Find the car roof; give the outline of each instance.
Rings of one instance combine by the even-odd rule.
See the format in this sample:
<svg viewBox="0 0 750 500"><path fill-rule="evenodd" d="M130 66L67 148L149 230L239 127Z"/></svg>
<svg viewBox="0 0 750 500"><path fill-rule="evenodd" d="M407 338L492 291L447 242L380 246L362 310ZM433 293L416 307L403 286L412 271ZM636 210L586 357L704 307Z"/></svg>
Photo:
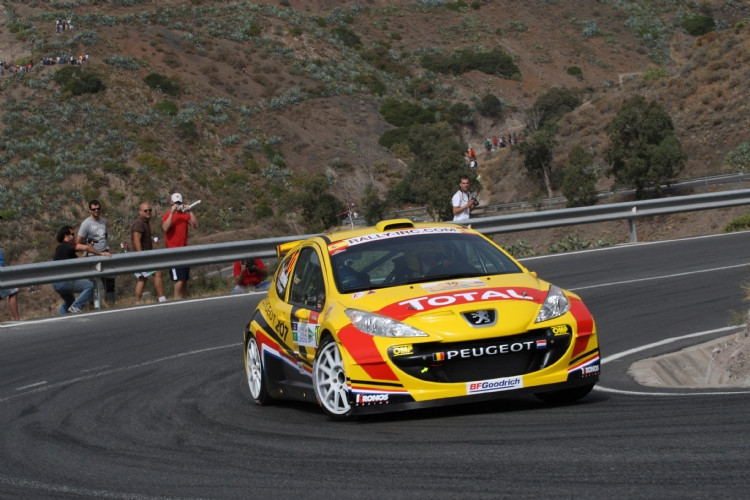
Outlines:
<svg viewBox="0 0 750 500"><path fill-rule="evenodd" d="M388 219L390 220L379 221L376 225L357 229L343 230L324 234L303 240L298 240L282 244L277 247L277 254L279 258L305 241L309 241L318 238L323 238L327 244L358 237L398 230L427 228L446 227L460 228L466 230L470 230L470 228L457 224L449 222L414 222L409 219Z"/></svg>

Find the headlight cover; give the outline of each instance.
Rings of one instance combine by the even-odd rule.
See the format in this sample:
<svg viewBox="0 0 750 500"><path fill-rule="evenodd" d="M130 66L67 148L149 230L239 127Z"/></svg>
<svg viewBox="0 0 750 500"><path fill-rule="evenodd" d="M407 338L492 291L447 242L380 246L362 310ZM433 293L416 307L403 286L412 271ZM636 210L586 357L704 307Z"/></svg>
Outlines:
<svg viewBox="0 0 750 500"><path fill-rule="evenodd" d="M398 321L391 318L355 309L346 309L345 312L351 322L356 328L364 333L374 336L391 337L427 337L426 333L420 330Z"/></svg>
<svg viewBox="0 0 750 500"><path fill-rule="evenodd" d="M559 287L552 285L549 290L541 309L538 314L535 323L543 322L563 315L570 310L570 302Z"/></svg>

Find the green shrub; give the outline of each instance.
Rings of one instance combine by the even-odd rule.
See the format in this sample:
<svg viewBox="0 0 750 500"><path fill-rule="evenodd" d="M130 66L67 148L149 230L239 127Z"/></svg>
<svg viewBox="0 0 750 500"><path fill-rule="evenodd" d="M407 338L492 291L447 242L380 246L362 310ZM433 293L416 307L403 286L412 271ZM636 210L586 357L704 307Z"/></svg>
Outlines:
<svg viewBox="0 0 750 500"><path fill-rule="evenodd" d="M686 32L693 36L701 36L715 29L715 22L713 18L703 15L697 15L683 19L681 26Z"/></svg>
<svg viewBox="0 0 750 500"><path fill-rule="evenodd" d="M256 218L259 219L270 217L272 217L274 214L273 210L268 200L264 198L257 204L253 210L253 213Z"/></svg>
<svg viewBox="0 0 750 500"><path fill-rule="evenodd" d="M88 69L85 70L78 66L65 66L55 72L53 80L58 83L65 94L71 94L75 96L86 94L93 94L107 89L104 84L92 70Z"/></svg>
<svg viewBox="0 0 750 500"><path fill-rule="evenodd" d="M520 79L520 70L509 55L498 47L489 52L484 51L476 52L470 49L459 49L448 55L442 52L437 52L423 55L420 60L421 64L424 68L438 73L458 75L475 70L507 79Z"/></svg>
<svg viewBox="0 0 750 500"><path fill-rule="evenodd" d="M583 76L582 75L582 71L580 67L576 66L572 66L567 68L567 73L572 76L579 77Z"/></svg>
<svg viewBox="0 0 750 500"><path fill-rule="evenodd" d="M654 67L656 68L651 68L643 73L642 78L644 82L654 82L660 79L668 76L667 70L661 67Z"/></svg>
<svg viewBox="0 0 750 500"><path fill-rule="evenodd" d="M734 150L728 153L724 162L725 166L732 170L734 172L745 172L750 170L750 143L744 141Z"/></svg>
<svg viewBox="0 0 750 500"><path fill-rule="evenodd" d="M349 29L345 27L337 27L332 30L332 34L339 38L345 46L357 49L361 47L362 43L358 35Z"/></svg>
<svg viewBox="0 0 750 500"><path fill-rule="evenodd" d="M723 231L724 233L742 231L750 229L750 214L745 214L740 216L733 219L724 226Z"/></svg>
<svg viewBox="0 0 750 500"><path fill-rule="evenodd" d="M502 245L505 250L517 259L536 255L531 244L524 240L519 239L514 243L507 245Z"/></svg>
<svg viewBox="0 0 750 500"><path fill-rule="evenodd" d="M103 163L102 168L104 172L116 174L122 177L128 177L132 174L133 170L132 168L122 163L111 161Z"/></svg>
<svg viewBox="0 0 750 500"><path fill-rule="evenodd" d="M394 126L401 127L409 126L415 124L421 124L434 123L435 120L432 112L418 105L395 99L389 99L380 106L380 112L387 122Z"/></svg>
<svg viewBox="0 0 750 500"><path fill-rule="evenodd" d="M167 100L157 103L153 108L158 112L170 116L176 116L179 110L177 104L172 101Z"/></svg>
<svg viewBox="0 0 750 500"><path fill-rule="evenodd" d="M175 82L166 75L155 73L151 73L145 77L143 81L151 88L173 97L179 97L181 90L179 84Z"/></svg>
<svg viewBox="0 0 750 500"><path fill-rule="evenodd" d="M135 158L139 165L147 167L151 171L158 174L166 174L169 169L169 164L163 159L149 153L142 153Z"/></svg>
<svg viewBox="0 0 750 500"><path fill-rule="evenodd" d="M485 116L489 116L494 117L501 118L503 113L503 103L498 97L493 94L487 94L481 99L481 103L477 107L478 112Z"/></svg>
<svg viewBox="0 0 750 500"><path fill-rule="evenodd" d="M379 145L387 149L391 149L394 145L399 144L406 144L408 136L409 131L409 127L400 127L395 129L387 131L381 135L378 141Z"/></svg>
<svg viewBox="0 0 750 500"><path fill-rule="evenodd" d="M105 63L121 69L125 69L131 71L137 71L140 69L140 65L136 59L130 57L117 55L112 56L104 59Z"/></svg>
<svg viewBox="0 0 750 500"><path fill-rule="evenodd" d="M198 141L200 137L196 124L191 120L178 123L175 128L177 136L181 139L189 143L193 143Z"/></svg>

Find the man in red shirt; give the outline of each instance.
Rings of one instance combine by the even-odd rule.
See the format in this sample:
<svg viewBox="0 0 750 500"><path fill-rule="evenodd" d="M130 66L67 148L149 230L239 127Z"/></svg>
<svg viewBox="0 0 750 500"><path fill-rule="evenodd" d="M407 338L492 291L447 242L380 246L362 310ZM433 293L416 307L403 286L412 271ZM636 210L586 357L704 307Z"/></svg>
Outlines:
<svg viewBox="0 0 750 500"><path fill-rule="evenodd" d="M237 280L235 288L230 292L233 294L247 292L250 287L258 289L265 279L267 275L267 271L261 259L249 259L241 261L234 262L234 275Z"/></svg>
<svg viewBox="0 0 750 500"><path fill-rule="evenodd" d="M188 227L198 228L198 222L197 218L193 212L188 210L187 205L183 205L183 199L181 193L173 193L171 196L171 210L163 215L162 220L162 225L165 235L165 243L167 248L174 248L187 246L188 232ZM171 268L170 273L172 279L175 283L174 288L174 299L187 298L188 294L189 267L183 268Z"/></svg>

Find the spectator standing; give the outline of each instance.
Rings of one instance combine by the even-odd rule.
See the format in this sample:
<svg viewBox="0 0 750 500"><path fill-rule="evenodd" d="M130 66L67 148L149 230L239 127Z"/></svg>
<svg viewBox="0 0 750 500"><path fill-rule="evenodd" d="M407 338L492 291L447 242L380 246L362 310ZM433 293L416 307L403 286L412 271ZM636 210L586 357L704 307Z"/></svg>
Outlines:
<svg viewBox="0 0 750 500"><path fill-rule="evenodd" d="M19 290L16 287L11 289L0 289L0 301L7 297L11 316L13 320L18 321L20 320L18 309L18 305L17 298ZM5 264L2 251L0 248L0 267L5 267Z"/></svg>
<svg viewBox="0 0 750 500"><path fill-rule="evenodd" d="M258 288L263 282L267 276L267 271L261 259L248 259L241 261L234 262L234 276L237 278L236 285L230 294L235 294L247 292L250 287Z"/></svg>
<svg viewBox="0 0 750 500"><path fill-rule="evenodd" d="M139 205L139 215L133 223L131 227L131 239L134 252L152 250L154 241L152 237L150 222L153 210L148 202L144 202ZM139 272L135 273L137 280L135 291L135 298L136 304L140 303L147 280L149 275L154 274L154 287L157 294L159 302L165 302L166 298L164 294L162 275L162 270L157 271Z"/></svg>
<svg viewBox="0 0 750 500"><path fill-rule="evenodd" d="M173 193L171 196L171 208L169 212L164 214L162 218L162 225L165 235L166 248L174 248L187 246L188 232L188 227L198 228L198 219L192 211L185 211L183 203L183 196L179 193ZM174 298L187 298L188 294L189 267L183 268L172 268L170 272L172 279L175 283L174 290Z"/></svg>
<svg viewBox="0 0 750 500"><path fill-rule="evenodd" d="M108 233L107 222L105 218L101 216L102 209L99 200L90 200L88 204L91 215L82 222L78 232L77 243L84 245L91 243L94 248L100 252L109 252L108 243ZM100 279L104 285L105 293L105 301L109 304L113 304L115 300L115 277L105 277Z"/></svg>
<svg viewBox="0 0 750 500"><path fill-rule="evenodd" d="M91 298L93 291L93 281L86 279L79 279L70 281L54 283L53 288L61 297L64 301L58 311L58 315L64 315L67 313L80 313ZM64 260L76 258L78 257L77 251L85 251L88 253L101 256L111 257L109 251L99 251L90 244L86 245L76 242L76 235L71 226L66 225L61 227L57 234L56 238L59 244L56 248L53 260ZM76 300L75 293L80 294Z"/></svg>
<svg viewBox="0 0 750 500"><path fill-rule="evenodd" d="M464 175L460 178L459 189L453 196L452 201L453 212L454 216L453 221L458 222L469 220L471 211L473 210L476 204L474 198L469 191L470 183L469 176Z"/></svg>

